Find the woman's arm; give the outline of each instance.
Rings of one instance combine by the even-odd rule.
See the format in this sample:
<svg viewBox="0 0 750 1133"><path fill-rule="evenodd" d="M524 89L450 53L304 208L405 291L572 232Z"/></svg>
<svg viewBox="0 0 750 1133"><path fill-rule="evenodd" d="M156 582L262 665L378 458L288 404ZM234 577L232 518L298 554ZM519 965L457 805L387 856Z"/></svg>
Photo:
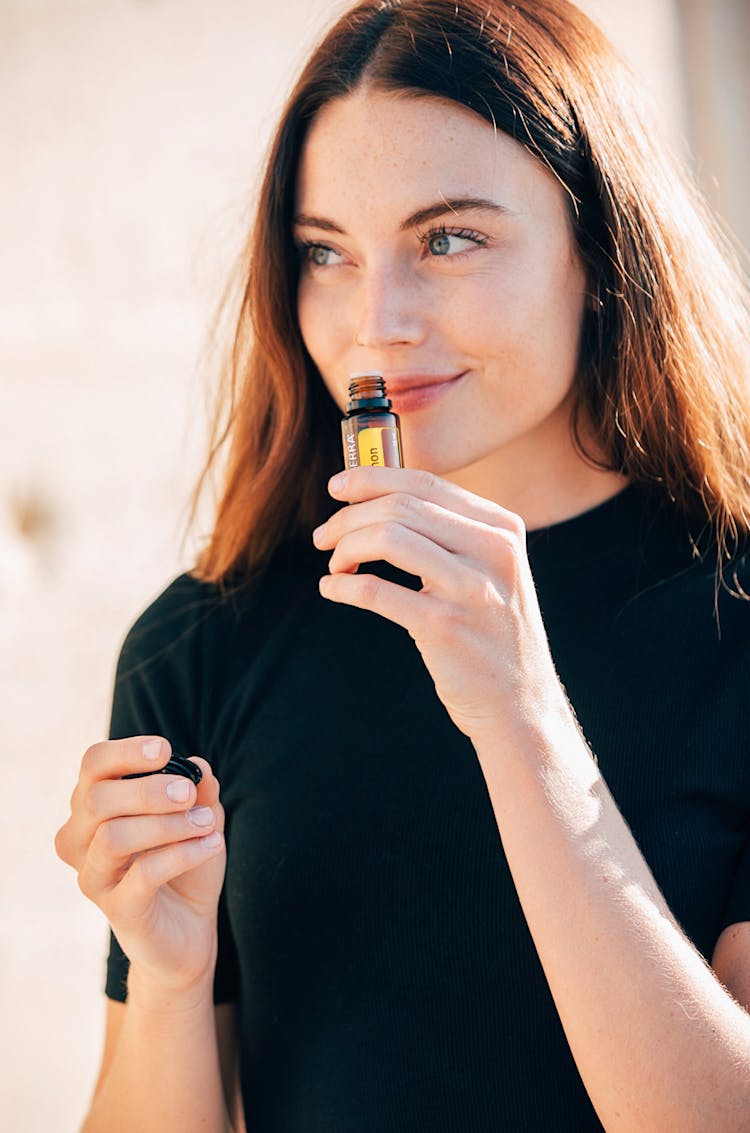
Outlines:
<svg viewBox="0 0 750 1133"><path fill-rule="evenodd" d="M131 968L127 1004L108 1003L104 1053L95 1094L80 1133L168 1133L178 1129L183 1133L230 1133L244 1133L244 1127L232 1126L225 1101L217 1035L217 1019L212 999L212 980L188 992L166 997L143 986Z"/></svg>
<svg viewBox="0 0 750 1133"><path fill-rule="evenodd" d="M556 731L548 728L518 739L511 757L487 737L477 748L503 844L523 909L573 1054L590 1097L608 1133L675 1130L681 1133L739 1133L750 1128L750 1015L730 996L675 922L629 830L573 724L563 719ZM744 950L734 955L735 973L750 972L750 944L745 933Z"/></svg>
<svg viewBox="0 0 750 1133"><path fill-rule="evenodd" d="M750 1011L750 920L733 924L724 929L717 942L711 962L711 966L723 985L746 1010Z"/></svg>
<svg viewBox="0 0 750 1133"><path fill-rule="evenodd" d="M503 845L528 924L582 1079L608 1133L733 1133L750 1128L750 1015L733 999L674 921L648 867L596 767L554 669L527 559L523 526L517 516L432 476L411 470L353 469L330 485L331 495L350 502L314 533L316 546L334 550L320 592L327 598L377 612L407 629L420 651L442 701L457 726L472 740L484 773ZM385 560L423 580L420 593L356 571L359 563Z"/></svg>
<svg viewBox="0 0 750 1133"><path fill-rule="evenodd" d="M161 737L134 737L95 744L85 752L71 802L70 816L57 833L55 843L59 856L77 871L79 887L105 914L129 960L127 1006L107 1035L104 1064L84 1130L88 1131L155 1133L177 1130L222 1133L228 1128L223 1098L213 1003L213 984L218 946L217 909L225 869L224 814L219 798L219 784L206 760L192 757L203 774L198 784L179 775L149 773L166 766L172 746Z"/></svg>

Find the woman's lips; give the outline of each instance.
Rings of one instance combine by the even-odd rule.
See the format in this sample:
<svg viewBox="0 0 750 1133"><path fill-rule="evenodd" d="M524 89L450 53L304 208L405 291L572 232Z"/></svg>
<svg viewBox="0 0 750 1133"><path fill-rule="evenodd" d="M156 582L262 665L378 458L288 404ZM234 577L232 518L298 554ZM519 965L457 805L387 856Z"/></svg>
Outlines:
<svg viewBox="0 0 750 1133"><path fill-rule="evenodd" d="M415 374L394 376L386 379L386 391L393 404L394 411L398 414L415 411L428 407L441 398L465 376L465 371L458 374L446 375Z"/></svg>

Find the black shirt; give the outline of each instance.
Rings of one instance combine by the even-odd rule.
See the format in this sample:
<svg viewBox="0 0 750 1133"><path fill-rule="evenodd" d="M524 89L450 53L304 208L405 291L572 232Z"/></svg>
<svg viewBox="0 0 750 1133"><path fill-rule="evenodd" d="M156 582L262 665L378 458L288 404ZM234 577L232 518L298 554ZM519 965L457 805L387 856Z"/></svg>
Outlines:
<svg viewBox="0 0 750 1133"><path fill-rule="evenodd" d="M591 1130L602 1129L579 1078L512 882L473 745L451 723L409 634L374 614L324 601L316 586L329 558L309 547L283 550L261 578L222 599L218 589L183 574L148 608L131 629L120 656L110 736L163 733L182 754L200 754L213 763L227 817L228 868L221 904L216 1000L238 1002L244 1106L251 1133L342 1133ZM696 558L685 522L632 487L586 514L528 535L529 556L556 667L601 770L677 920L708 959L723 926L750 917L750 604L716 585L716 552ZM113 939L106 994L124 1000L127 962ZM750 589L748 564L740 557L724 572ZM380 563L382 574L416 588L420 582Z"/></svg>

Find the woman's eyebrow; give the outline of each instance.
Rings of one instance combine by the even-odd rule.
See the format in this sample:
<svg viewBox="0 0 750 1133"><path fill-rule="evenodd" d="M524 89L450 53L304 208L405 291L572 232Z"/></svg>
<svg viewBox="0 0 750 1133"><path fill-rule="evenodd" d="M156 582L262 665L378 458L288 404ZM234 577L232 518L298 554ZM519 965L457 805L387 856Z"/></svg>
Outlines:
<svg viewBox="0 0 750 1133"><path fill-rule="evenodd" d="M405 230L422 225L432 220L451 214L457 214L467 211L482 211L505 215L513 215L513 210L488 198L468 197L446 198L441 196L440 200L434 204L413 213L401 224L401 229Z"/></svg>
<svg viewBox="0 0 750 1133"><path fill-rule="evenodd" d="M416 211L410 215L401 223L400 228L403 231L422 225L432 220L451 214L457 214L468 211L482 211L505 215L513 215L513 210L488 198L469 197L441 198L438 202ZM346 235L345 230L328 218L301 213L294 217L294 226L315 228L321 230Z"/></svg>
<svg viewBox="0 0 750 1133"><path fill-rule="evenodd" d="M301 213L294 217L294 226L315 228L344 235L346 231L332 221L325 218L313 216L308 214Z"/></svg>

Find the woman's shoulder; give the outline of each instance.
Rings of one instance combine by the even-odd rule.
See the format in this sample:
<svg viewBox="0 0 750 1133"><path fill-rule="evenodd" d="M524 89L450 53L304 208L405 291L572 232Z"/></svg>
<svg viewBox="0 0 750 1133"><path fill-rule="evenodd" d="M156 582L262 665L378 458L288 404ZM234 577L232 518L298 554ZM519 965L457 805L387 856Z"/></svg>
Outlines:
<svg viewBox="0 0 750 1133"><path fill-rule="evenodd" d="M163 589L150 599L134 619L127 632L125 640L125 648L136 649L142 644L158 645L180 633L195 627L200 617L215 606L217 600L216 585L203 582L189 573L182 573L171 580Z"/></svg>
<svg viewBox="0 0 750 1133"><path fill-rule="evenodd" d="M324 569L306 549L282 547L263 568L253 572L235 570L219 581L205 581L189 570L174 577L140 612L130 626L123 642L121 658L126 662L141 664L162 658L191 655L196 649L214 651L226 646L238 634L254 636L253 628L273 622L275 615L295 604L295 599L317 591L317 579Z"/></svg>

